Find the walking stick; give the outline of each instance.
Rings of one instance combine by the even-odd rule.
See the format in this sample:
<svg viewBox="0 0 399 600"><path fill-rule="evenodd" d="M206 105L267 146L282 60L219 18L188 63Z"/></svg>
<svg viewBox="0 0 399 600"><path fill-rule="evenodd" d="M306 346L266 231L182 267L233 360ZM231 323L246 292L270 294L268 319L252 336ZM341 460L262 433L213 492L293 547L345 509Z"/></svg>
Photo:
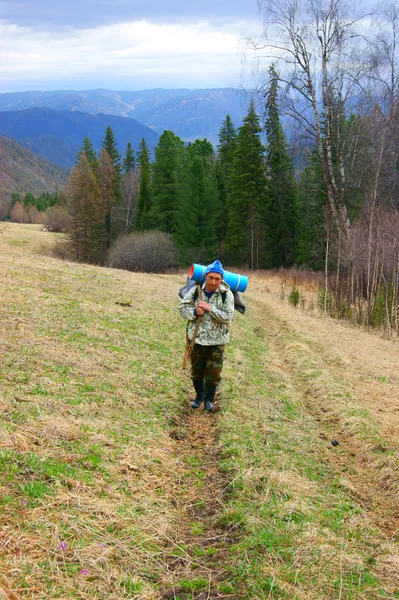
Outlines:
<svg viewBox="0 0 399 600"><path fill-rule="evenodd" d="M186 330L186 344L182 367L183 369L187 369L189 360L191 356L191 353L195 343L196 338L198 334L199 327L203 316L198 316L197 321L192 340L190 341ZM198 295L198 299L202 301L202 289L200 285L197 285Z"/></svg>

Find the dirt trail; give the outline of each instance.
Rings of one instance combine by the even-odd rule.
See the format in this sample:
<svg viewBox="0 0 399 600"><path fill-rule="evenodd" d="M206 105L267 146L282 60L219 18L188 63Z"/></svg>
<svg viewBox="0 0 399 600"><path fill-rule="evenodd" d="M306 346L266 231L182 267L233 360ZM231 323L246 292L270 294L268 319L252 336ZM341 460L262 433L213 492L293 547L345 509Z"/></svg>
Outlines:
<svg viewBox="0 0 399 600"><path fill-rule="evenodd" d="M223 496L227 483L225 475L220 471L219 465L220 461L217 428L217 412L212 414L206 413L202 407L198 410L191 409L187 400L187 406L171 431L171 436L175 441L175 454L181 466L180 479L177 483L176 503L181 515L181 522L168 553L166 578L162 590L162 598L166 600L187 598L201 600L221 598L238 599L243 596L231 593L227 594L221 591L219 586L228 579L227 564L228 548L233 540L234 532L223 526L220 521L220 515L223 509ZM215 406L217 411L217 400Z"/></svg>
<svg viewBox="0 0 399 600"><path fill-rule="evenodd" d="M274 295L262 293L256 284L247 295L249 308L247 326L261 330L269 346L267 369L276 374L285 385L290 398L294 400L321 440L320 461L327 461L339 477L340 485L362 510L365 524L380 534L375 536L396 546L399 539L399 474L397 458L399 451L397 436L399 429L399 345L397 340L388 340L323 317L310 314L280 302ZM240 532L224 527L222 518L230 476L220 471L220 446L218 442L218 415L191 410L188 398L186 407L171 430L179 476L174 482L176 507L182 517L179 526L168 543L165 555L165 575L160 597L165 600L211 599L224 598L236 599L249 597L228 589L231 575L229 561L231 546L240 541ZM382 561L378 569L382 577L394 577Z"/></svg>
<svg viewBox="0 0 399 600"><path fill-rule="evenodd" d="M399 353L397 340L384 340L366 332L343 327L336 321L311 316L291 307L277 302L264 293L251 299L258 323L265 331L270 348L271 366L286 383L295 399L317 423L320 437L329 449L329 460L340 474L350 496L368 511L369 520L388 538L397 541L399 537L398 521L399 515L399 475L397 465L399 446L395 435L399 430L399 384L396 357ZM378 347L382 354L369 349ZM330 445L333 440L338 442L337 446Z"/></svg>

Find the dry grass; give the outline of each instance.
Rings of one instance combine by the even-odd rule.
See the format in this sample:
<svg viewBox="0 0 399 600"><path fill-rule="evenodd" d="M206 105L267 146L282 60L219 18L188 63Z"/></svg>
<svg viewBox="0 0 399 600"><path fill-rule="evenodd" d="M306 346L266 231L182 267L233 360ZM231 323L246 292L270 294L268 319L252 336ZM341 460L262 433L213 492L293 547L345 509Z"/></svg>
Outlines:
<svg viewBox="0 0 399 600"><path fill-rule="evenodd" d="M399 344L396 338L385 338L378 332L360 330L344 322L339 322L323 315L318 311L310 311L292 308L286 301L282 302L279 297L278 284L273 277L251 280L251 291L264 302L268 310L272 310L275 315L293 331L293 341L291 352L295 353L295 346L299 343L302 348L312 352L314 361L320 360L330 366L334 380L343 382L345 387L344 394L349 391L350 397L357 394L360 405L358 409L370 411L384 435L390 435L394 439L399 429L399 408L398 404L399 392ZM306 365L311 370L315 371L317 367ZM266 286L269 291L265 291Z"/></svg>
<svg viewBox="0 0 399 600"><path fill-rule="evenodd" d="M397 344L280 302L279 282L262 275L250 278L247 317L237 316L226 364L218 416L190 415L184 408L190 383L180 369L185 329L177 314L177 290L184 281L183 274L153 276L62 262L37 254L41 246L56 237L35 226L11 225L0 236L0 276L4 284L0 310L0 355L3 365L0 381L0 599L149 599L186 598L370 599L399 597L397 515L397 455L398 407ZM340 446L332 448L332 438L339 438Z"/></svg>
<svg viewBox="0 0 399 600"><path fill-rule="evenodd" d="M0 235L0 243L2 250L2 254L12 247L13 253L23 254L25 256L30 254L41 253L44 248L53 246L55 242L60 236L55 233L42 231L43 226L26 224L22 226L19 223L2 223Z"/></svg>
<svg viewBox="0 0 399 600"><path fill-rule="evenodd" d="M26 597L130 598L133 589L139 591L142 598L157 596L148 580L157 579L163 570L164 560L158 556L165 541L165 533L173 531L178 521L170 479L179 469L169 434L170 420L178 411L182 398L179 364L180 332L176 326L177 317L170 308L176 303L176 283L161 287L155 278L61 262L35 255L49 234L30 226L19 227L12 224L1 237L1 276L6 285L3 291L0 352L4 367L1 378L2 424L0 442L3 452L3 546L7 551L1 571L11 575L14 592ZM128 300L133 303L130 309L116 304ZM162 314L162 327L158 327L158 316Z"/></svg>

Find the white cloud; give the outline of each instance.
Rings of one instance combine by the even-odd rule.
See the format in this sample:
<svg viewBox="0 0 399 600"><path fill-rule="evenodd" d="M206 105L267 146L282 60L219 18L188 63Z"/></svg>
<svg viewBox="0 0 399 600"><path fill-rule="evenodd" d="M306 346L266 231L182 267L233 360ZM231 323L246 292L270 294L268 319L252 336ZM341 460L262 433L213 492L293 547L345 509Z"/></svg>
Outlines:
<svg viewBox="0 0 399 600"><path fill-rule="evenodd" d="M202 83L219 77L222 85L228 85L228 81L239 81L242 55L242 40L245 35L254 35L260 28L257 23L243 21L217 26L207 22L159 24L144 20L87 29L51 32L27 28L0 22L0 35L2 42L0 49L0 81L1 91L7 91L7 82L13 81L13 88L19 83L21 89L31 89L35 82L39 81L51 87L51 82L64 80L69 82L86 78L104 88L108 81L145 77L149 81L153 75L155 87L160 73L165 77L169 74L175 83L183 87L197 80Z"/></svg>

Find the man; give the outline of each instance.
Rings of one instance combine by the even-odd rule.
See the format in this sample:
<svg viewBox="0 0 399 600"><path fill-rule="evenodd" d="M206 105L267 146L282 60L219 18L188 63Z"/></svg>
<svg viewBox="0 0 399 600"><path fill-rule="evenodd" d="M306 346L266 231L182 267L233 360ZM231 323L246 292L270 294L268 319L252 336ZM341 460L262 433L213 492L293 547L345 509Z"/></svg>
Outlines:
<svg viewBox="0 0 399 600"><path fill-rule="evenodd" d="M230 338L229 327L234 315L234 297L229 287L223 280L224 271L221 263L217 260L206 268L206 280L199 293L197 286L193 287L180 302L179 309L181 316L188 321L187 332L190 344L195 337L191 353L191 376L196 393L196 397L191 404L192 408L199 408L202 402L206 411L213 412L213 404L216 388L221 378L224 349Z"/></svg>

